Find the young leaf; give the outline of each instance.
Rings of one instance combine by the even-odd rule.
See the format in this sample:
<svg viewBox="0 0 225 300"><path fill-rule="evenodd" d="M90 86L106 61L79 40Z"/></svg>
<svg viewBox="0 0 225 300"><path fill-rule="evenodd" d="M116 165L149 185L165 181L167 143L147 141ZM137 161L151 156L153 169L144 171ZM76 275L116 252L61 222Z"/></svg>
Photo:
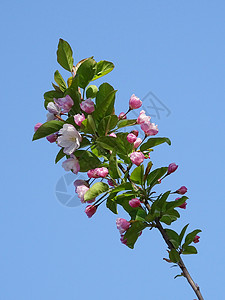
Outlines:
<svg viewBox="0 0 225 300"><path fill-rule="evenodd" d="M197 229L193 231L187 235L185 239L185 243L183 244L183 248L184 246L186 249L186 245L188 245L193 242L195 236L200 232L202 231L199 229Z"/></svg>
<svg viewBox="0 0 225 300"><path fill-rule="evenodd" d="M57 155L55 159L55 164L59 162L58 161L62 159L66 154L63 152L63 148L61 148Z"/></svg>
<svg viewBox="0 0 225 300"><path fill-rule="evenodd" d="M126 120L120 120L118 123L118 128L122 128L125 127L135 125L137 120L135 119L128 119L130 120L124 119Z"/></svg>
<svg viewBox="0 0 225 300"><path fill-rule="evenodd" d="M88 170L96 168L100 166L101 164L101 162L96 155L95 156L92 152L85 150L76 150L74 153L74 155L78 158L80 166L80 172L87 172Z"/></svg>
<svg viewBox="0 0 225 300"><path fill-rule="evenodd" d="M176 263L180 261L180 256L178 252L174 249L172 249L169 253L169 257L172 262Z"/></svg>
<svg viewBox="0 0 225 300"><path fill-rule="evenodd" d="M115 115L111 115L104 117L100 122L98 128L98 132L99 136L106 136L110 130L111 131L116 126L118 121L118 117Z"/></svg>
<svg viewBox="0 0 225 300"><path fill-rule="evenodd" d="M150 173L147 177L147 182L148 186L154 187L153 186L158 183L158 179L160 179L168 170L168 168L166 167L162 167L157 169L156 169Z"/></svg>
<svg viewBox="0 0 225 300"><path fill-rule="evenodd" d="M188 198L189 197L183 196L179 199L174 201L172 201L167 203L166 207L166 211L167 211L176 207L178 207L184 203Z"/></svg>
<svg viewBox="0 0 225 300"><path fill-rule="evenodd" d="M127 243L126 244L129 248L133 249L136 241L140 235L142 230L146 228L147 226L147 224L141 221L134 221L131 225L131 226L126 232L124 236L124 239L127 239Z"/></svg>
<svg viewBox="0 0 225 300"><path fill-rule="evenodd" d="M107 208L109 208L114 214L118 214L117 208L117 204L114 200L109 197L111 196L109 196L106 203Z"/></svg>
<svg viewBox="0 0 225 300"><path fill-rule="evenodd" d="M187 227L190 225L188 224L184 226L179 236L179 243L180 245L182 241L185 233L187 229Z"/></svg>
<svg viewBox="0 0 225 300"><path fill-rule="evenodd" d="M118 186L113 189L113 192L119 192L125 190L129 190L133 191L134 190L132 184L128 182L126 183L124 183Z"/></svg>
<svg viewBox="0 0 225 300"><path fill-rule="evenodd" d="M89 201L95 198L101 194L108 191L109 189L108 185L106 183L100 182L96 182L98 183L93 184L91 188L85 193L84 197L84 201Z"/></svg>
<svg viewBox="0 0 225 300"><path fill-rule="evenodd" d="M78 79L78 83L81 88L85 89L86 87L93 78L96 71L96 61L92 58L88 58L80 65L77 71Z"/></svg>
<svg viewBox="0 0 225 300"><path fill-rule="evenodd" d="M183 249L182 254L197 254L197 249L193 246L185 246L184 251Z"/></svg>
<svg viewBox="0 0 225 300"><path fill-rule="evenodd" d="M98 62L97 64L97 68L96 73L93 79L91 80L93 81L107 74L113 70L114 68L114 64L111 62L103 60L103 61Z"/></svg>
<svg viewBox="0 0 225 300"><path fill-rule="evenodd" d="M62 128L65 123L62 121L55 120L51 120L41 125L38 129L34 134L33 137L33 141L38 139L43 138L57 132L58 131Z"/></svg>
<svg viewBox="0 0 225 300"><path fill-rule="evenodd" d="M58 85L61 91L64 92L67 88L66 84L63 78L59 72L58 69L54 74L54 79L55 81Z"/></svg>
<svg viewBox="0 0 225 300"><path fill-rule="evenodd" d="M121 177L121 173L118 167L117 159L116 154L115 152L112 152L111 156L110 154L109 165L109 173L114 179L119 178Z"/></svg>
<svg viewBox="0 0 225 300"><path fill-rule="evenodd" d="M163 137L161 138L149 138L147 142L141 145L140 150L143 151L156 146L166 142L169 145L171 145L171 142L169 138Z"/></svg>
<svg viewBox="0 0 225 300"><path fill-rule="evenodd" d="M69 44L65 40L61 39L59 41L57 53L57 60L60 65L65 69L71 72L73 67L73 53L71 48Z"/></svg>
<svg viewBox="0 0 225 300"><path fill-rule="evenodd" d="M141 185L143 184L144 170L144 165L139 165L141 166L136 167L133 171L130 176L131 181L133 181L133 182Z"/></svg>
<svg viewBox="0 0 225 300"><path fill-rule="evenodd" d="M176 249L178 248L180 244L179 243L179 235L173 230L169 229L165 229L166 232L168 236L170 241Z"/></svg>

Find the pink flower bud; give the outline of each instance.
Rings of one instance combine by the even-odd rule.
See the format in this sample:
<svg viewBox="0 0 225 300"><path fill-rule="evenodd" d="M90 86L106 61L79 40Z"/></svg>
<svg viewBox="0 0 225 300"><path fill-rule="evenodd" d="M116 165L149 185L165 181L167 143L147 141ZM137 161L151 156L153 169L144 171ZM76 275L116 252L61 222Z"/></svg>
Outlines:
<svg viewBox="0 0 225 300"><path fill-rule="evenodd" d="M119 231L121 235L127 231L130 226L130 222L129 222L126 220L122 218L117 218L116 223L117 228Z"/></svg>
<svg viewBox="0 0 225 300"><path fill-rule="evenodd" d="M90 114L95 110L94 103L91 99L92 98L88 98L88 99L81 102L80 106L82 110L89 114Z"/></svg>
<svg viewBox="0 0 225 300"><path fill-rule="evenodd" d="M82 114L78 114L74 115L74 119L75 123L79 126L81 126L82 123L85 119L85 117L83 113Z"/></svg>
<svg viewBox="0 0 225 300"><path fill-rule="evenodd" d="M132 130L131 133L132 133L137 137L138 137L139 131L137 130Z"/></svg>
<svg viewBox="0 0 225 300"><path fill-rule="evenodd" d="M198 243L200 238L200 236L196 235L193 240L194 243Z"/></svg>
<svg viewBox="0 0 225 300"><path fill-rule="evenodd" d="M116 138L118 136L114 133L110 133L109 136Z"/></svg>
<svg viewBox="0 0 225 300"><path fill-rule="evenodd" d="M42 124L43 123L37 123L34 127L34 128L35 133L38 129Z"/></svg>
<svg viewBox="0 0 225 300"><path fill-rule="evenodd" d="M122 242L120 243L127 245L127 239L124 239L124 235L121 235L120 241Z"/></svg>
<svg viewBox="0 0 225 300"><path fill-rule="evenodd" d="M54 102L61 108L63 113L68 113L74 104L73 100L72 99L69 95L67 95L63 98L54 99Z"/></svg>
<svg viewBox="0 0 225 300"><path fill-rule="evenodd" d="M133 208L139 207L141 204L140 200L136 198L133 198L135 199L131 199L129 202L129 205Z"/></svg>
<svg viewBox="0 0 225 300"><path fill-rule="evenodd" d="M129 102L129 108L132 109L136 109L141 107L142 103L142 101L137 97L133 94L130 99Z"/></svg>
<svg viewBox="0 0 225 300"><path fill-rule="evenodd" d="M137 140L136 134L135 136L133 133L129 133L127 136L127 141L132 144L133 143Z"/></svg>
<svg viewBox="0 0 225 300"><path fill-rule="evenodd" d="M185 202L179 206L177 206L183 209L186 209L187 203ZM176 201L180 199L180 197L179 197L174 200Z"/></svg>
<svg viewBox="0 0 225 300"><path fill-rule="evenodd" d="M168 175L174 172L175 172L178 167L179 166L174 163L171 163L168 167L168 172L167 173Z"/></svg>
<svg viewBox="0 0 225 300"><path fill-rule="evenodd" d="M110 186L114 187L114 183L112 179L108 179L107 181L109 185Z"/></svg>
<svg viewBox="0 0 225 300"><path fill-rule="evenodd" d="M177 193L183 195L187 192L187 188L184 186L180 187L176 192Z"/></svg>
<svg viewBox="0 0 225 300"><path fill-rule="evenodd" d="M91 178L105 178L108 174L108 169L105 167L101 167L103 168L98 168L92 169L87 172L88 177Z"/></svg>
<svg viewBox="0 0 225 300"><path fill-rule="evenodd" d="M145 133L148 136L153 136L157 134L158 132L158 126L153 123L147 122L145 122L141 124L141 128Z"/></svg>
<svg viewBox="0 0 225 300"><path fill-rule="evenodd" d="M142 143L142 139L141 138L137 138L135 142L134 143L134 148L137 149L140 145Z"/></svg>
<svg viewBox="0 0 225 300"><path fill-rule="evenodd" d="M120 120L123 119L127 119L127 117L124 112L121 112L118 117Z"/></svg>
<svg viewBox="0 0 225 300"><path fill-rule="evenodd" d="M57 142L56 141L58 137L58 135L56 134L52 134L46 137L46 139L51 143Z"/></svg>
<svg viewBox="0 0 225 300"><path fill-rule="evenodd" d="M143 153L141 152L133 152L130 154L130 158L132 162L133 163L138 166L144 161L145 157Z"/></svg>
<svg viewBox="0 0 225 300"><path fill-rule="evenodd" d="M85 193L89 190L89 183L88 185L87 181L83 180L76 180L75 182L74 180L75 191L78 195L78 196L80 199L81 203L82 203L86 202L84 201L84 197ZM94 199L87 201L87 203L91 203L95 201L95 197Z"/></svg>
<svg viewBox="0 0 225 300"><path fill-rule="evenodd" d="M139 124L146 123L150 122L151 117L150 116L146 116L145 112L143 109L140 113L138 118L137 119L137 123Z"/></svg>
<svg viewBox="0 0 225 300"><path fill-rule="evenodd" d="M85 210L86 215L87 213L88 218L90 218L96 213L97 207L94 205L88 205Z"/></svg>

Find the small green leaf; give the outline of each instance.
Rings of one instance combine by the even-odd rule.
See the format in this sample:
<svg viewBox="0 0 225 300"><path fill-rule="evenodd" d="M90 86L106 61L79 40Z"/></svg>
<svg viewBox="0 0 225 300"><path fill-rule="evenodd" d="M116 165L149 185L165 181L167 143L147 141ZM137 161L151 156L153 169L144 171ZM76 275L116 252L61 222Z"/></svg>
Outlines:
<svg viewBox="0 0 225 300"><path fill-rule="evenodd" d="M61 121L53 120L51 121L49 121L41 125L35 133L34 133L33 137L33 141L38 139L46 137L54 133L55 133L61 129L65 123L66 122Z"/></svg>
<svg viewBox="0 0 225 300"><path fill-rule="evenodd" d="M183 196L179 199L174 201L172 201L167 203L166 207L166 211L167 211L176 207L178 207L184 203L188 198L189 197Z"/></svg>
<svg viewBox="0 0 225 300"><path fill-rule="evenodd" d="M57 60L60 65L65 69L71 72L73 67L73 53L71 48L69 44L65 40L61 39L59 41L57 53Z"/></svg>
<svg viewBox="0 0 225 300"><path fill-rule="evenodd" d="M106 203L107 208L109 208L114 214L118 214L117 207L117 203L110 198L110 196L109 196Z"/></svg>
<svg viewBox="0 0 225 300"><path fill-rule="evenodd" d="M183 244L183 248L184 246L186 249L186 245L188 245L193 242L195 236L200 232L202 231L199 229L197 229L193 231L187 235L185 239L185 243Z"/></svg>
<svg viewBox="0 0 225 300"><path fill-rule="evenodd" d="M54 74L54 79L55 81L58 85L61 91L64 92L67 88L66 84L63 78L59 72L58 69Z"/></svg>
<svg viewBox="0 0 225 300"><path fill-rule="evenodd" d="M116 179L121 177L121 173L118 167L118 164L116 154L115 152L112 152L111 156L110 154L109 165L109 173L111 177L112 175L112 178Z"/></svg>
<svg viewBox="0 0 225 300"><path fill-rule="evenodd" d="M131 183L127 182L128 183L124 183L118 186L113 189L113 192L119 192L125 190L129 190L133 191L134 189Z"/></svg>
<svg viewBox="0 0 225 300"><path fill-rule="evenodd" d="M96 155L95 156L92 152L85 150L76 150L74 153L74 155L78 158L80 166L80 172L87 172L88 170L96 168L100 166L101 164L101 162Z"/></svg>
<svg viewBox="0 0 225 300"><path fill-rule="evenodd" d="M144 165L139 165L141 166L136 167L133 171L130 176L131 181L132 181L137 184L141 185L143 184L144 172Z"/></svg>
<svg viewBox="0 0 225 300"><path fill-rule="evenodd" d="M156 184L158 183L158 179L160 179L168 170L168 168L166 167L162 167L157 169L156 169L150 173L147 177L147 185L152 187Z"/></svg>
<svg viewBox="0 0 225 300"><path fill-rule="evenodd" d="M154 214L156 210L160 212L161 213L165 211L165 204L167 199L170 194L170 191L165 192L162 196L161 194L153 203L151 207L151 213Z"/></svg>
<svg viewBox="0 0 225 300"><path fill-rule="evenodd" d="M166 142L169 145L171 145L171 142L169 138L163 137L161 138L149 138L147 142L143 144L142 145L140 148L141 151L143 151L156 146Z"/></svg>
<svg viewBox="0 0 225 300"><path fill-rule="evenodd" d="M118 121L118 117L115 115L111 115L104 117L100 122L98 128L98 132L99 136L106 136L110 130L111 131L116 126Z"/></svg>
<svg viewBox="0 0 225 300"><path fill-rule="evenodd" d="M180 256L178 252L174 249L170 249L172 250L169 252L169 257L172 262L177 263L180 261Z"/></svg>
<svg viewBox="0 0 225 300"><path fill-rule="evenodd" d="M58 161L62 159L66 154L63 152L63 148L61 148L57 155L55 159L55 164L59 162Z"/></svg>
<svg viewBox="0 0 225 300"><path fill-rule="evenodd" d="M134 245L136 241L140 235L142 230L146 228L147 226L147 224L141 221L136 221L132 222L131 226L126 232L124 236L124 239L127 239L127 246L132 249L134 248Z"/></svg>
<svg viewBox="0 0 225 300"><path fill-rule="evenodd" d="M78 83L81 88L85 89L86 87L93 78L96 71L96 62L93 58L89 58L87 59L81 63L78 69L76 74L78 75Z"/></svg>
<svg viewBox="0 0 225 300"><path fill-rule="evenodd" d="M190 225L188 224L184 226L179 236L179 243L180 245L182 241L185 233L187 229L187 227Z"/></svg>
<svg viewBox="0 0 225 300"><path fill-rule="evenodd" d="M133 126L133 125L137 124L137 120L135 119L128 119L130 120L126 119L124 120L120 120L118 123L118 128L121 128L129 126Z"/></svg>
<svg viewBox="0 0 225 300"><path fill-rule="evenodd" d="M98 183L93 184L90 188L85 194L84 197L84 201L89 201L95 198L101 194L108 191L109 189L108 185L106 183L100 182L96 182Z"/></svg>
<svg viewBox="0 0 225 300"><path fill-rule="evenodd" d="M107 74L113 70L114 68L114 64L111 62L103 60L103 61L98 62L97 64L97 68L96 73L93 79L91 80L93 81Z"/></svg>
<svg viewBox="0 0 225 300"><path fill-rule="evenodd" d="M166 232L168 236L170 241L176 249L178 248L180 244L179 243L179 236L174 230L170 229L165 229Z"/></svg>
<svg viewBox="0 0 225 300"><path fill-rule="evenodd" d="M91 86L88 86L86 92L86 96L87 98L91 98L91 99L95 98L98 91L98 90L97 86L93 85L89 85Z"/></svg>
<svg viewBox="0 0 225 300"><path fill-rule="evenodd" d="M193 246L185 246L184 251L183 249L182 254L197 254L197 249Z"/></svg>

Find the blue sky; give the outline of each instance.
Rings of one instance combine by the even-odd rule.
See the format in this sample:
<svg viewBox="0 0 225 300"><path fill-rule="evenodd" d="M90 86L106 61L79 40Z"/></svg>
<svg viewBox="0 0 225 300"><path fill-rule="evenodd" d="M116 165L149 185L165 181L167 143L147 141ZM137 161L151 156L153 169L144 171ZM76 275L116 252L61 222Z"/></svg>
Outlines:
<svg viewBox="0 0 225 300"><path fill-rule="evenodd" d="M76 61L94 55L97 61L104 59L115 62L115 70L104 79L117 89L117 112L126 110L130 95L134 93L143 99L150 91L154 95L144 101L152 118L159 126L159 135L171 137L172 146L161 145L151 156L155 167L167 165L171 162L177 162L179 170L164 183L163 189L174 189L187 185L189 198L187 209L181 212L182 218L174 228L182 228L186 223L190 223L190 229L202 228L200 242L197 246L199 254L184 258L195 281L199 284L206 299L220 299L224 292L224 192L224 116L225 24L224 17L225 1L144 1L140 2L120 1L65 1L33 1L2 1L0 13L1 37L0 59L1 65L1 81L2 125L1 138L2 142L0 232L1 237L0 260L0 300L23 300L100 299L134 299L138 298L184 300L195 299L194 294L183 278L172 279L179 272L161 259L167 256L165 244L157 232L146 230L137 243L135 249L131 250L121 244L115 224L116 216L102 206L92 219L87 219L82 205L71 208L60 203L55 194L56 184L65 173L61 165L54 165L54 159L58 148L45 140L32 143L33 125L38 122L44 122L46 113L43 107L43 93L50 89L54 71L61 68L56 61L56 50L59 37L71 43ZM172 112L167 117L165 108L158 119L149 99L162 108L157 98ZM69 185L69 194L74 191ZM119 217L126 217L121 211Z"/></svg>

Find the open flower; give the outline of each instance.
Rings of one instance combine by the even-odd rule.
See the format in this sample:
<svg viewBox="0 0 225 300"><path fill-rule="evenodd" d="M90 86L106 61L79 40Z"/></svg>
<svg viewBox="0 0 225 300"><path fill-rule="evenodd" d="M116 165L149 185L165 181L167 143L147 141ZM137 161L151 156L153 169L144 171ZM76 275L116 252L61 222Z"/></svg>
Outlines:
<svg viewBox="0 0 225 300"><path fill-rule="evenodd" d="M151 117L150 116L146 116L145 112L143 109L140 113L138 118L137 119L137 123L140 124L147 122L150 122Z"/></svg>
<svg viewBox="0 0 225 300"><path fill-rule="evenodd" d="M155 123L147 122L145 122L141 124L141 128L145 133L148 136L153 136L157 134L158 132L158 125L155 125Z"/></svg>
<svg viewBox="0 0 225 300"><path fill-rule="evenodd" d="M72 154L71 153L71 157L67 159L67 160L62 163L62 167L63 167L65 171L69 171L71 170L76 174L80 171L80 167L78 159Z"/></svg>
<svg viewBox="0 0 225 300"><path fill-rule="evenodd" d="M63 151L65 154L70 155L77 149L80 147L80 142L82 141L82 137L80 134L73 125L69 124L64 124L62 128L59 131L60 136L57 138L58 145L64 148Z"/></svg>
<svg viewBox="0 0 225 300"><path fill-rule="evenodd" d="M63 114L64 113L68 113L74 104L74 102L70 96L68 95L67 95L63 98L54 99L54 101L59 108L62 109Z"/></svg>
<svg viewBox="0 0 225 300"><path fill-rule="evenodd" d="M53 102L49 102L47 106L47 110L48 110L50 114L57 115L59 115L61 112L61 110L59 106L57 106L59 105Z"/></svg>

